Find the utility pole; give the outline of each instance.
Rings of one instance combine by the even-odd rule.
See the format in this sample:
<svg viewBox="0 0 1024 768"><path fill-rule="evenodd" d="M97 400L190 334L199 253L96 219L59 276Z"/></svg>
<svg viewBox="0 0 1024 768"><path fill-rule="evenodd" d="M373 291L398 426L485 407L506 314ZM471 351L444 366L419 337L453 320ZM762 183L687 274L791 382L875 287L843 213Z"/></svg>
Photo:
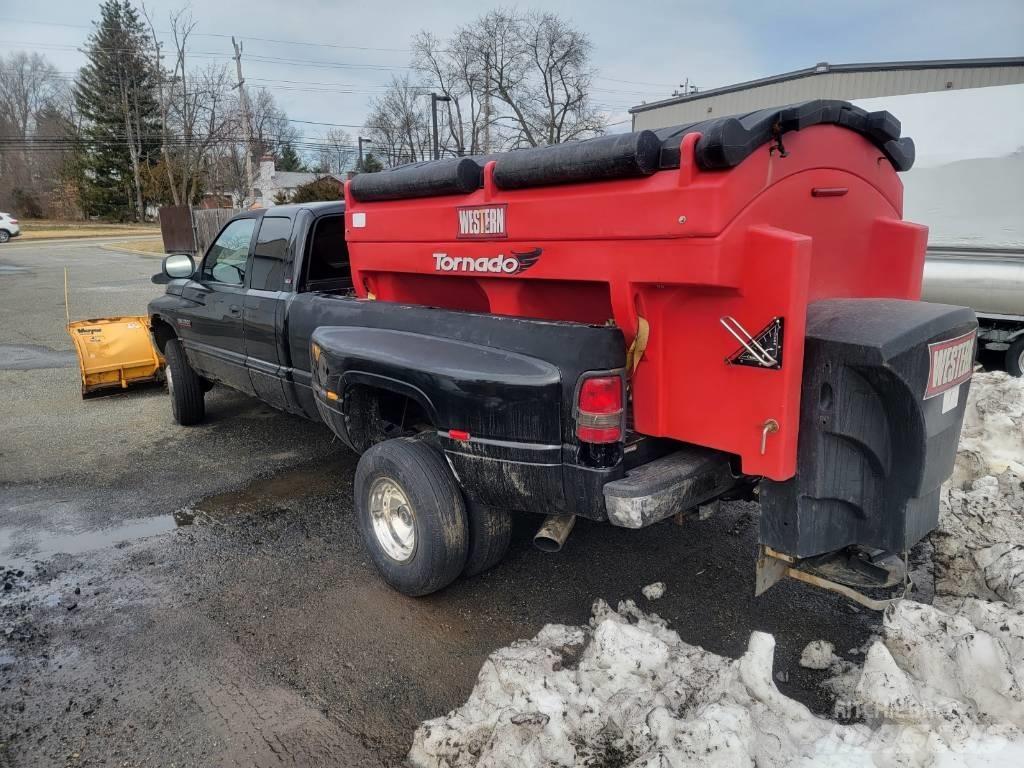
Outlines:
<svg viewBox="0 0 1024 768"><path fill-rule="evenodd" d="M244 86L245 82L242 74L241 61L242 46L232 35L232 43L235 51L234 60L236 64L237 84L243 116L245 122L247 139L246 148L246 156L247 194L250 200L255 200L254 187L254 181L252 159L253 143L251 118L248 97Z"/></svg>
<svg viewBox="0 0 1024 768"><path fill-rule="evenodd" d="M484 55L484 71L485 80L483 109L484 129L482 153L486 156L490 153L490 136L491 114L490 83L490 56L488 50Z"/></svg>
<svg viewBox="0 0 1024 768"><path fill-rule="evenodd" d="M363 167L364 162L363 145L366 144L372 144L372 141L363 137L359 136L357 137L358 143L358 172L363 172L364 168Z"/></svg>
<svg viewBox="0 0 1024 768"><path fill-rule="evenodd" d="M440 153L438 129L437 110L437 102L447 102L451 101L450 96L441 95L431 92L431 104L433 135L433 159L436 160L440 159Z"/></svg>

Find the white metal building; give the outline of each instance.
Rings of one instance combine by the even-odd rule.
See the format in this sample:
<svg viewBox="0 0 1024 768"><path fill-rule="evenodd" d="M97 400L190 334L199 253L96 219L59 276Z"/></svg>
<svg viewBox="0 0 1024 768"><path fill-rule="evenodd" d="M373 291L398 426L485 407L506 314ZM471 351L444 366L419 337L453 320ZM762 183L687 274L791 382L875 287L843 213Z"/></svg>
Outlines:
<svg viewBox="0 0 1024 768"><path fill-rule="evenodd" d="M809 68L631 107L633 130L652 129L696 122L718 116L747 113L759 109L821 98L847 100L979 88L1024 83L1024 57L894 62L834 65L824 62Z"/></svg>

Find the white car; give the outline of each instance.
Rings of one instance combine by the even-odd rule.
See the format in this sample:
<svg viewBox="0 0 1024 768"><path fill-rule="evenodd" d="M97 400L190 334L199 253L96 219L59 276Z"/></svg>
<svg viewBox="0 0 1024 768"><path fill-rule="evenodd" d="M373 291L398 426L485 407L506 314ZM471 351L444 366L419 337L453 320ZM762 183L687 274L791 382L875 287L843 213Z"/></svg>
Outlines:
<svg viewBox="0 0 1024 768"><path fill-rule="evenodd" d="M13 218L10 214L6 213L0 212L0 244L8 242L12 238L20 235L20 227L17 219Z"/></svg>

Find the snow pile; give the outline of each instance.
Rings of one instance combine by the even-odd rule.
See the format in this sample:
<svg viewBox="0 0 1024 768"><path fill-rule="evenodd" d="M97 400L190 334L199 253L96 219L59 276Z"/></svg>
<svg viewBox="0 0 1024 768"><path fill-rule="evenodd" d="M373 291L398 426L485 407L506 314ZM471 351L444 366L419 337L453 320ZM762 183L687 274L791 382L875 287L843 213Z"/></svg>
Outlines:
<svg viewBox="0 0 1024 768"><path fill-rule="evenodd" d="M976 597L1024 606L1024 378L1014 378L1001 373L976 374L972 382L954 474L941 493L939 526L932 538L935 545L936 591L939 596Z"/></svg>
<svg viewBox="0 0 1024 768"><path fill-rule="evenodd" d="M639 768L820 765L863 766L926 766L1024 765L1024 380L995 373L974 376L954 478L942 490L939 528L933 536L937 594L934 607L904 599L884 614L881 638L869 645L862 668L838 657L828 641L814 641L805 648L799 663L807 668L832 670L828 685L836 695L836 716L856 723L849 725L818 717L777 690L772 675L774 638L753 632L745 655L733 661L686 643L657 616L640 611L631 600L619 604L617 612L598 600L589 626L547 625L536 637L494 652L482 668L471 696L460 709L420 725L408 761L419 768L485 768L612 765Z"/></svg>
<svg viewBox="0 0 1024 768"><path fill-rule="evenodd" d="M1000 640L964 622L949 635L935 631L937 610L907 601L886 616L887 642L873 645L849 706L852 714L868 718L871 724L842 725L814 715L803 705L779 693L772 678L774 639L768 634L753 632L746 653L735 662L684 642L659 617L641 612L630 600L619 604L617 612L599 600L589 627L547 625L533 640L517 642L490 655L466 704L448 715L425 723L417 730L408 761L420 768L496 768L614 764L634 768L821 765L972 765L976 757L991 764L1024 765L1020 678L1007 685L1001 673L1009 651ZM1012 643L1024 642L1018 625Z"/></svg>
<svg viewBox="0 0 1024 768"><path fill-rule="evenodd" d="M958 487L967 486L982 475L1000 475L1008 468L1012 468L1019 474L1024 473L1024 377L1012 377L1002 372L976 373L971 382L958 451L957 464L951 484Z"/></svg>

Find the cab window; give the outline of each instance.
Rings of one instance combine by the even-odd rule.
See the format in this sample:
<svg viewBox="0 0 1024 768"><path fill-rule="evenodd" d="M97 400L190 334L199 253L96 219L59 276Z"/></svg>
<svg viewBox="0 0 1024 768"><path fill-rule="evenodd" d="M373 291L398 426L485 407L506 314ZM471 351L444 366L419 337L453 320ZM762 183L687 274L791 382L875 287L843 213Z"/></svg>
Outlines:
<svg viewBox="0 0 1024 768"><path fill-rule="evenodd" d="M337 215L321 217L316 221L308 252L306 279L306 289L312 291L351 290L353 286L349 257L344 228L344 216Z"/></svg>
<svg viewBox="0 0 1024 768"><path fill-rule="evenodd" d="M249 287L256 290L279 291L284 288L284 277L288 254L288 247L292 226L292 219L285 217L277 217L265 215L261 222L254 251Z"/></svg>
<svg viewBox="0 0 1024 768"><path fill-rule="evenodd" d="M202 276L203 282L214 282L229 285L243 285L245 278L245 273L250 244L257 221L253 217L230 222L222 231L210 248L204 261Z"/></svg>

